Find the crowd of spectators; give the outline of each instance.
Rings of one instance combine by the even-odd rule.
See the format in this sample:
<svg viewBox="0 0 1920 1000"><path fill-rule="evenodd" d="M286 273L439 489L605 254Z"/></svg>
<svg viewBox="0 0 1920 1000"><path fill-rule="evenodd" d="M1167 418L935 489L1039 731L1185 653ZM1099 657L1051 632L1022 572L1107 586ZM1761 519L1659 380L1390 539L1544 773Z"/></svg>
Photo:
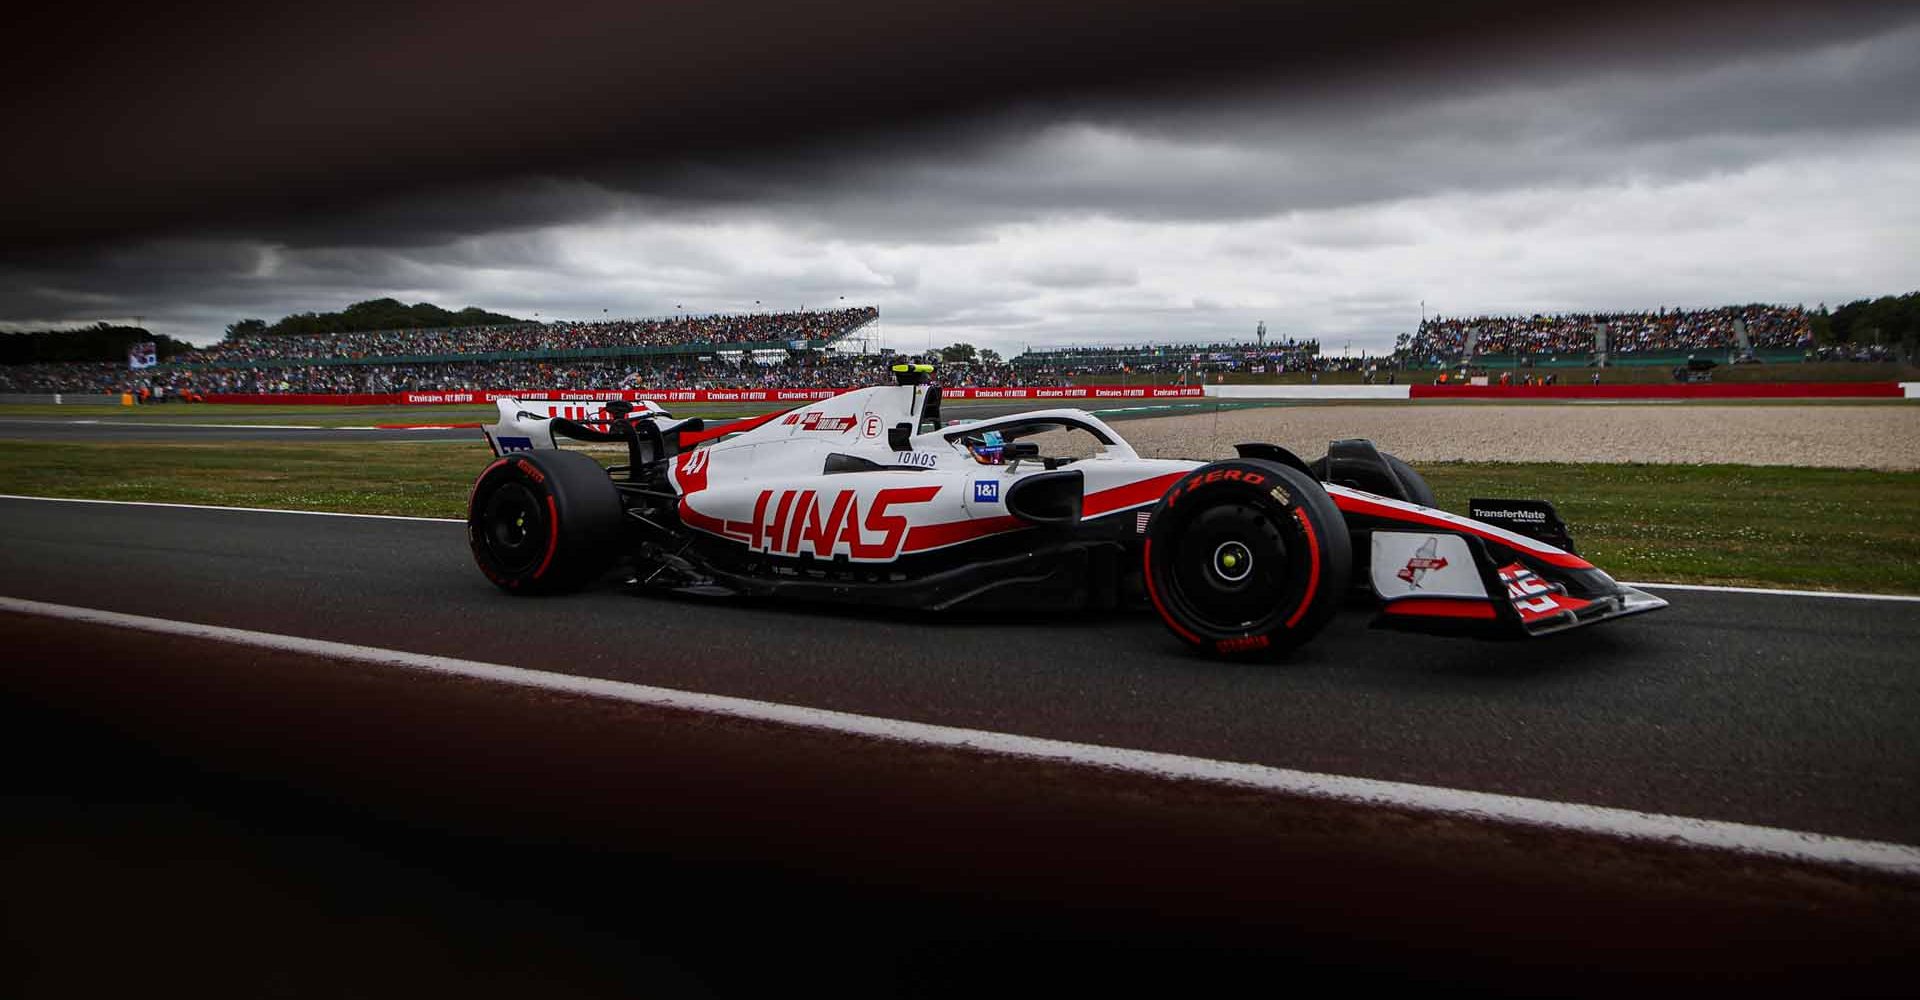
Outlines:
<svg viewBox="0 0 1920 1000"><path fill-rule="evenodd" d="M0 365L0 393L117 393L129 390L142 380L122 362L58 362Z"/></svg>
<svg viewBox="0 0 1920 1000"><path fill-rule="evenodd" d="M1069 347L1029 351L1012 359L1016 369L1050 377L1146 374L1176 374L1233 371L1257 373L1323 370L1328 359L1320 358L1318 341L1285 339L1267 343L1155 344Z"/></svg>
<svg viewBox="0 0 1920 1000"><path fill-rule="evenodd" d="M1748 346L1754 349L1811 348L1814 339L1807 311L1798 306L1784 307L1754 305L1690 311L1676 310L1650 314L1623 314L1600 321L1608 323L1608 350L1614 352L1726 349L1737 345L1738 326L1744 325Z"/></svg>
<svg viewBox="0 0 1920 1000"><path fill-rule="evenodd" d="M1407 345L1407 357L1423 364L1449 364L1462 360L1471 338L1474 355L1510 355L1587 356L1597 351L1596 332L1605 327L1609 352L1625 353L1667 351L1726 350L1739 346L1738 330L1744 325L1748 347L1755 349L1810 348L1814 338L1808 313L1800 306L1748 305L1695 310L1617 313L1579 313L1527 316L1437 317L1423 321Z"/></svg>
<svg viewBox="0 0 1920 1000"><path fill-rule="evenodd" d="M221 342L184 359L199 364L317 359L359 359L632 347L672 347L710 344L783 343L798 340L828 341L842 337L879 316L877 309L870 306L827 311L696 316L593 322L560 322L423 330L398 330L302 336L257 336Z"/></svg>
<svg viewBox="0 0 1920 1000"><path fill-rule="evenodd" d="M1497 320L1481 324L1477 345L1477 354L1539 354L1558 356L1590 353L1595 345L1591 325L1560 316L1548 317L1536 316L1524 319L1517 318Z"/></svg>
<svg viewBox="0 0 1920 1000"><path fill-rule="evenodd" d="M166 396L223 393L375 393L473 388L835 388L884 383L894 357L815 350L698 350L653 356L584 360L520 359L401 363L366 361L384 357L533 352L594 347L716 345L838 339L873 319L878 311L867 307L832 311L478 327L441 330L250 338L226 342L195 354L190 362L131 372L122 362L0 365L0 393L117 393L159 389ZM1087 346L1030 351L1004 362L944 365L939 380L953 386L1034 386L1139 376L1169 380L1220 373L1389 372L1403 363L1451 365L1461 360L1472 333L1476 355L1589 356L1595 349L1595 330L1606 327L1611 352L1721 350L1735 347L1737 323L1754 349L1801 348L1817 360L1892 360L1892 349L1859 345L1814 349L1809 315L1800 307L1748 306L1698 310L1425 320L1396 357L1322 356L1317 340ZM359 363L315 364L314 358L353 359Z"/></svg>
<svg viewBox="0 0 1920 1000"><path fill-rule="evenodd" d="M121 364L55 364L0 366L0 393L119 393L150 389L174 397L223 393L380 393L478 388L603 389L634 388L845 388L886 383L895 356L822 352L799 352L758 359L736 351L736 356L717 355L570 361L478 361L439 363L265 366L241 368L177 368L130 371ZM1049 378L1002 363L943 364L938 381L948 386L1014 386L1059 384Z"/></svg>

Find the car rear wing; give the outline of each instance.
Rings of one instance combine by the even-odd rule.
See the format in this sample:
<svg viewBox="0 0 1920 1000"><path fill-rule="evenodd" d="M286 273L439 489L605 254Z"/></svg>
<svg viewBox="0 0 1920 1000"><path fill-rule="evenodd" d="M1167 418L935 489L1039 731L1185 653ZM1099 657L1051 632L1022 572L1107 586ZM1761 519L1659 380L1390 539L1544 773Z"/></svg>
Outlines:
<svg viewBox="0 0 1920 1000"><path fill-rule="evenodd" d="M498 421L483 427L483 433L496 456L514 451L558 448L560 438L589 443L626 443L635 453L636 466L667 457L678 451L678 438L681 433L700 431L705 424L700 418L676 419L657 403L648 400L631 403L617 401L598 404L532 404L547 410L543 415L511 396L497 399Z"/></svg>

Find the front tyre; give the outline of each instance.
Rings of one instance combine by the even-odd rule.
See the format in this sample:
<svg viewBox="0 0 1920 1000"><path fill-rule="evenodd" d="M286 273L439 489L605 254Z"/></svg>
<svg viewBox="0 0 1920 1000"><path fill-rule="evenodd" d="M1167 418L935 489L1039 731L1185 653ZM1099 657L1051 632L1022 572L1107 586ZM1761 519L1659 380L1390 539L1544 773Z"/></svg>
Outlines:
<svg viewBox="0 0 1920 1000"><path fill-rule="evenodd" d="M549 594L575 590L605 573L617 559L624 512L619 495L604 467L586 455L559 450L511 453L496 460L479 477L470 496L468 523L469 543L479 568L497 587L514 594Z"/></svg>
<svg viewBox="0 0 1920 1000"><path fill-rule="evenodd" d="M1167 627L1189 645L1216 655L1245 656L1276 653L1306 642L1324 626L1344 598L1352 568L1351 546L1344 519L1322 487L1306 474L1275 462L1244 458L1222 461L1194 470L1169 490L1152 515L1144 551L1144 574L1150 599Z"/></svg>

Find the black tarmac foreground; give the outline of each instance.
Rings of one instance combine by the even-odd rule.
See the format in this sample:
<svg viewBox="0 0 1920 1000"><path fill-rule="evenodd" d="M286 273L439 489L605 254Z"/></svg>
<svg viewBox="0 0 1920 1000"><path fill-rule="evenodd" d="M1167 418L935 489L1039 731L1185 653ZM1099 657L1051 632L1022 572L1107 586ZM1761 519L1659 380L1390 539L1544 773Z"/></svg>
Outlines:
<svg viewBox="0 0 1920 1000"><path fill-rule="evenodd" d="M0 992L51 997L170 986L210 995L752 995L821 988L864 996L1221 990L1232 984L1547 995L1797 988L1836 996L1904 993L1920 952L1920 878L1572 832L896 742L19 613L0 613L0 751L6 754ZM1290 660L1258 667L1193 659L1151 619L950 619L638 598L610 584L574 597L525 601L500 595L471 567L457 523L1 499L0 595L970 729L1910 844L1920 843L1920 607L1910 603L1668 591L1669 611L1535 643L1453 642L1369 631L1352 615Z"/></svg>

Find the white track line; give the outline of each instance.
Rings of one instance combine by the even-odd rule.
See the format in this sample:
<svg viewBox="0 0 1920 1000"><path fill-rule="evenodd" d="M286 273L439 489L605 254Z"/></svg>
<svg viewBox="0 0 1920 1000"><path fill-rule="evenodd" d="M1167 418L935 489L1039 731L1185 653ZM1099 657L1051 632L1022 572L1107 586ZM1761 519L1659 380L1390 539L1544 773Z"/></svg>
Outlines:
<svg viewBox="0 0 1920 1000"><path fill-rule="evenodd" d="M14 500L105 505L116 505L259 513L269 513L464 524L465 519L270 508L243 507L160 502L30 496L26 495L0 494L0 500ZM1920 602L1920 596L1807 590L1777 589L1620 581L1627 587L1718 592L1767 596L1818 597L1901 602ZM593 445L572 450L596 450ZM611 446L599 450L619 450Z"/></svg>
<svg viewBox="0 0 1920 1000"><path fill-rule="evenodd" d="M466 524L465 519L438 518L415 516L357 513L271 508L243 507L161 502L27 496L23 495L0 494L0 500L18 500L101 505L112 505L258 513L285 514L312 516Z"/></svg>
<svg viewBox="0 0 1920 1000"><path fill-rule="evenodd" d="M1405 810L1473 821L1503 823L1823 865L1836 865L1920 879L1920 847L1710 820L1303 771L929 724L541 671L482 662L1 597L0 611L245 645L631 703L925 746L1101 769L1177 781L1195 781L1353 805Z"/></svg>
<svg viewBox="0 0 1920 1000"><path fill-rule="evenodd" d="M1624 586L1639 588L1727 593L1775 596L1809 597L1920 603L1920 596L1789 589L1752 588L1727 586L1668 583L1622 582Z"/></svg>

